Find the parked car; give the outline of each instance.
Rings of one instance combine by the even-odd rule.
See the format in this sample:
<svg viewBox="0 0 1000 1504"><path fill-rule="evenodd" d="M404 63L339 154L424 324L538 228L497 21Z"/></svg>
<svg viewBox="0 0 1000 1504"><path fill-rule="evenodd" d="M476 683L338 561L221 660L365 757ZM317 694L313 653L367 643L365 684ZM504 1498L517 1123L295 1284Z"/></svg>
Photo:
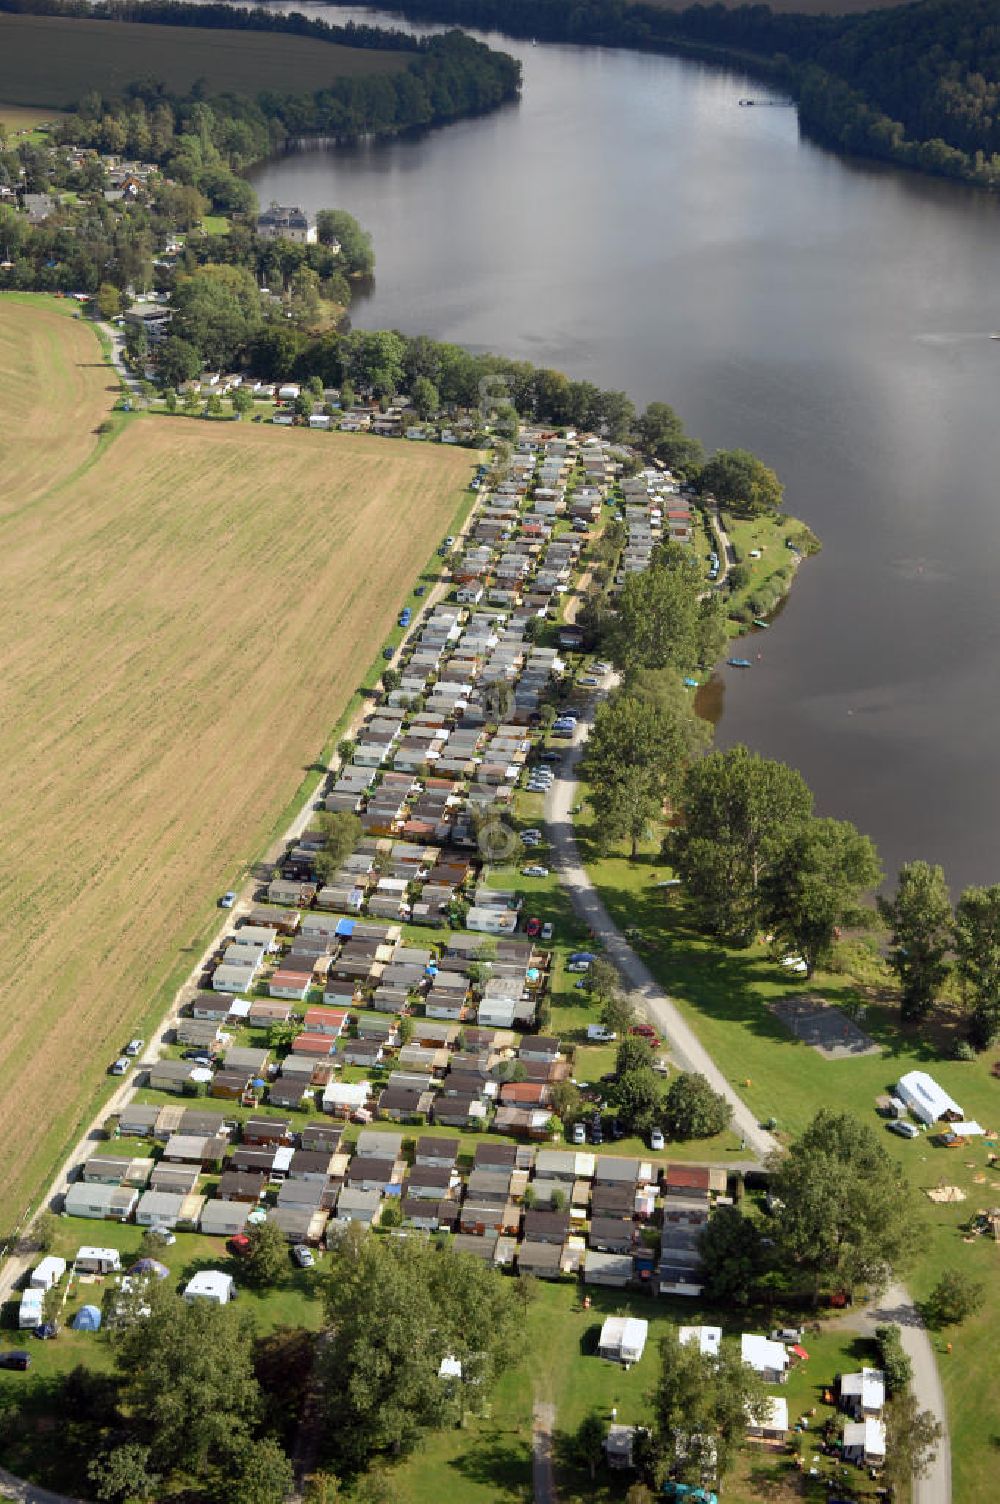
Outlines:
<svg viewBox="0 0 1000 1504"><path fill-rule="evenodd" d="M541 840L543 834L540 828L529 828L521 833L521 837L523 841Z"/></svg>
<svg viewBox="0 0 1000 1504"><path fill-rule="evenodd" d="M24 1350L11 1349L13 1350L0 1351L0 1368L24 1371L29 1368L32 1360L30 1353Z"/></svg>
<svg viewBox="0 0 1000 1504"><path fill-rule="evenodd" d="M547 878L549 875L549 869L545 866L533 864L522 868L522 875L537 878Z"/></svg>
<svg viewBox="0 0 1000 1504"><path fill-rule="evenodd" d="M453 535L449 535L444 539L443 547L447 550L451 549L455 544L456 540Z"/></svg>
<svg viewBox="0 0 1000 1504"><path fill-rule="evenodd" d="M617 1037L615 1031L610 1030L602 1024L592 1024L587 1026L587 1041L593 1043L610 1043L615 1041Z"/></svg>
<svg viewBox="0 0 1000 1504"><path fill-rule="evenodd" d="M383 659L387 661L391 661L394 655L394 649L390 646L383 648L382 653Z"/></svg>
<svg viewBox="0 0 1000 1504"><path fill-rule="evenodd" d="M229 890L222 895L219 900L219 907L226 909L232 909L236 901L237 895L235 891Z"/></svg>
<svg viewBox="0 0 1000 1504"><path fill-rule="evenodd" d="M586 1125L582 1122L575 1122L572 1127L571 1140L574 1145L584 1145L586 1142Z"/></svg>
<svg viewBox="0 0 1000 1504"><path fill-rule="evenodd" d="M541 929L541 922L539 918L532 916L526 922L524 928L525 932L528 936L533 938L539 936Z"/></svg>
<svg viewBox="0 0 1000 1504"><path fill-rule="evenodd" d="M212 1057L204 1051L197 1049L190 1049L182 1052L182 1058L196 1064L208 1067L212 1065Z"/></svg>
<svg viewBox="0 0 1000 1504"><path fill-rule="evenodd" d="M541 844L541 837L530 833L522 834L522 841L525 846L532 848Z"/></svg>
<svg viewBox="0 0 1000 1504"><path fill-rule="evenodd" d="M227 1249L234 1257L241 1258L246 1257L250 1251L251 1246L249 1237L245 1234L241 1233L233 1236L228 1240L226 1245Z"/></svg>
<svg viewBox="0 0 1000 1504"><path fill-rule="evenodd" d="M603 675L611 671L611 665L605 661L600 661L593 664L593 670L595 674Z"/></svg>
<svg viewBox="0 0 1000 1504"><path fill-rule="evenodd" d="M300 1244L295 1246L292 1251L292 1256L296 1264L303 1269L309 1269L315 1266L316 1262L316 1258L313 1252L308 1246Z"/></svg>
<svg viewBox="0 0 1000 1504"><path fill-rule="evenodd" d="M559 761L563 754L553 749L547 749L541 753L540 758L541 762L546 763L554 763Z"/></svg>
<svg viewBox="0 0 1000 1504"><path fill-rule="evenodd" d="M588 972L592 963L588 961L571 961L567 966L567 972L572 973L579 973Z"/></svg>
<svg viewBox="0 0 1000 1504"><path fill-rule="evenodd" d="M415 588L413 593L417 597L422 597L426 591L426 585L420 585Z"/></svg>
<svg viewBox="0 0 1000 1504"><path fill-rule="evenodd" d="M596 1146L603 1143L603 1132L600 1120L591 1123L589 1131L589 1139L591 1144Z"/></svg>
<svg viewBox="0 0 1000 1504"><path fill-rule="evenodd" d="M913 1123L903 1120L896 1119L891 1121L886 1124L887 1130L907 1139L916 1139L919 1135L919 1130Z"/></svg>
<svg viewBox="0 0 1000 1504"><path fill-rule="evenodd" d="M773 1329L770 1334L770 1340L789 1344L800 1343L804 1334L803 1329L794 1327L786 1327Z"/></svg>
<svg viewBox="0 0 1000 1504"><path fill-rule="evenodd" d="M132 1062L127 1056L119 1056L112 1064L109 1069L110 1073L114 1076L123 1076L127 1073L131 1066Z"/></svg>
<svg viewBox="0 0 1000 1504"><path fill-rule="evenodd" d="M618 1141L625 1137L625 1130L617 1116L612 1116L609 1121L608 1128L610 1136L614 1141Z"/></svg>
<svg viewBox="0 0 1000 1504"><path fill-rule="evenodd" d="M650 1132L650 1149L656 1152L662 1152L665 1148L665 1139L662 1129L658 1127L653 1127Z"/></svg>
<svg viewBox="0 0 1000 1504"><path fill-rule="evenodd" d="M49 1320L42 1323L33 1329L33 1336L39 1340L51 1340L56 1338L59 1331L59 1327L57 1322Z"/></svg>
<svg viewBox="0 0 1000 1504"><path fill-rule="evenodd" d="M598 958L595 952L584 951L575 951L569 954L568 959L570 963L585 962L589 964Z"/></svg>
<svg viewBox="0 0 1000 1504"><path fill-rule="evenodd" d="M133 1057L138 1056L141 1052L144 1046L145 1041L141 1038L133 1038L126 1046L124 1052L128 1056Z"/></svg>
<svg viewBox="0 0 1000 1504"><path fill-rule="evenodd" d="M584 687L590 688L598 686L600 682L599 678L594 675L587 675L580 678L579 684Z"/></svg>
<svg viewBox="0 0 1000 1504"><path fill-rule="evenodd" d="M543 942L552 942L554 935L554 925L550 922L545 922L542 926L540 937Z"/></svg>

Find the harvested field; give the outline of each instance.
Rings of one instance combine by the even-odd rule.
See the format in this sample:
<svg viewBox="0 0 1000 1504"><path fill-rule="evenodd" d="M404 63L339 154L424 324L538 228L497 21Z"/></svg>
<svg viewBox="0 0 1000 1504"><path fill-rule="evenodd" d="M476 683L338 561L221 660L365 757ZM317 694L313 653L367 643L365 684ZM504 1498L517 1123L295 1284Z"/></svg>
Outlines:
<svg viewBox="0 0 1000 1504"><path fill-rule="evenodd" d="M322 89L338 78L393 72L405 67L412 54L344 47L314 39L285 34L2 13L0 17L0 99L7 105L64 107L73 104L90 89L109 94L138 79L156 78L172 92L187 93L198 78L205 79L209 94L226 91L255 95L266 89L302 92Z"/></svg>
<svg viewBox="0 0 1000 1504"><path fill-rule="evenodd" d="M7 938L0 1020L0 1137L6 1146L5 1225L36 1195L93 1109L108 1064L131 1033L143 1031L156 990L191 968L208 936L214 899L261 850L380 647L415 576L453 520L470 471L469 454L372 438L139 416L74 480L0 522L5 561L0 590L0 817L5 833L5 859L0 875L0 927ZM21 308L0 301L0 329L30 338ZM77 325L64 321L67 364L94 356L76 344ZM0 449L9 454L17 432L0 404ZM52 410L52 433L71 427L44 390L33 391Z"/></svg>
<svg viewBox="0 0 1000 1504"><path fill-rule="evenodd" d="M61 112L50 109L17 106L0 103L0 129L15 135L33 131L36 127L59 119Z"/></svg>
<svg viewBox="0 0 1000 1504"><path fill-rule="evenodd" d="M96 427L106 416L120 387L104 361L94 332L82 320L73 320L56 310L5 298L0 305L0 429L4 459L0 517L34 503L42 494L70 475L96 449Z"/></svg>

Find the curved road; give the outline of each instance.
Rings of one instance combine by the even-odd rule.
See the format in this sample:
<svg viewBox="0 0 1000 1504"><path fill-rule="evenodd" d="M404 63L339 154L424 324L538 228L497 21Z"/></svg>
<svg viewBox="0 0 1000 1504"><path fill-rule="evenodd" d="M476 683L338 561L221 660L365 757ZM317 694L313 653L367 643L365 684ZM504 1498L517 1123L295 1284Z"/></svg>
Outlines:
<svg viewBox="0 0 1000 1504"><path fill-rule="evenodd" d="M778 1148L777 1140L761 1127L727 1078L723 1075L674 1004L610 917L580 859L571 812L579 797L577 768L589 734L592 712L577 724L576 732L546 798L545 819L552 847L552 863L576 910L629 985L631 1000L669 1045L671 1056L684 1069L700 1072L732 1105L734 1128L743 1136L746 1146L762 1160ZM931 1340L910 1295L902 1286L892 1285L879 1300L857 1314L857 1329L870 1333L876 1325L893 1322L900 1326L902 1344L913 1367L912 1389L919 1409L930 1411L941 1425L943 1435L926 1477L913 1479L911 1504L951 1504L951 1456L946 1405ZM602 687L605 693L617 681L608 674Z"/></svg>
<svg viewBox="0 0 1000 1504"><path fill-rule="evenodd" d="M613 922L581 862L570 812L578 797L577 768L589 734L591 717L579 721L573 739L546 798L545 818L552 847L553 865L579 917L588 926L631 989L630 996L637 1009L653 1023L661 1037L669 1043L671 1055L682 1069L699 1072L729 1101L733 1111L733 1125L753 1155L762 1160L779 1148L776 1139L759 1125L756 1118L705 1049L675 1005ZM615 682L610 674L605 680L605 689Z"/></svg>

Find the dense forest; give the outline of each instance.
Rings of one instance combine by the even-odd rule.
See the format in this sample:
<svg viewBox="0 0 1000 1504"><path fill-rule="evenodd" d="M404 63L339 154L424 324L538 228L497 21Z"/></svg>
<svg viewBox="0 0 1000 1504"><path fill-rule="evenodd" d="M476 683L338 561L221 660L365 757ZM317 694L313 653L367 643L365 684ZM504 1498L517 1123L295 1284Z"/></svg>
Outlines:
<svg viewBox="0 0 1000 1504"><path fill-rule="evenodd" d="M924 0L894 10L847 16L774 15L765 4L729 10L720 5L697 5L678 13L647 4L629 4L622 0L583 0L570 6L565 0L393 0L406 16L502 30L514 36L693 53L752 68L788 88L798 100L803 126L819 138L844 149L1000 189L1000 12L996 0Z"/></svg>

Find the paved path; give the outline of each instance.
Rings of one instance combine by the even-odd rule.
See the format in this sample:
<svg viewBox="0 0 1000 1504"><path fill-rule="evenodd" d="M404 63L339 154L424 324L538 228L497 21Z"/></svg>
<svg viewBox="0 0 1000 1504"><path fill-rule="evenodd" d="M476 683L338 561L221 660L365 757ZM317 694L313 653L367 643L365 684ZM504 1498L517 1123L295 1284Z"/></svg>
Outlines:
<svg viewBox="0 0 1000 1504"><path fill-rule="evenodd" d="M894 1324L900 1327L902 1346L912 1365L912 1390L918 1409L930 1411L942 1426L942 1438L926 1476L913 1480L911 1504L951 1504L951 1452L945 1399L930 1335L908 1291L898 1283L889 1286L881 1298L838 1319L835 1325L870 1337L878 1325Z"/></svg>
<svg viewBox="0 0 1000 1504"><path fill-rule="evenodd" d="M609 915L581 861L575 837L571 811L578 798L577 766L589 734L591 717L579 721L575 736L547 796L545 817L552 848L552 861L577 913L592 932L631 989L631 997L638 1010L656 1027L661 1037L669 1043L671 1055L681 1068L703 1074L717 1092L722 1093L733 1107L733 1126L752 1153L762 1160L778 1148L777 1142L758 1122L739 1094L719 1069L675 1005L627 941ZM606 676L606 686L614 684L613 676Z"/></svg>
<svg viewBox="0 0 1000 1504"><path fill-rule="evenodd" d="M742 1099L712 1060L674 1004L624 938L607 911L580 860L571 813L579 797L577 769L590 729L591 717L582 718L546 800L546 818L552 846L553 864L577 911L630 986L632 1000L669 1044L673 1058L682 1068L700 1072L733 1105L733 1128L743 1136L747 1147L763 1160L779 1147L772 1135L760 1127ZM931 1411L942 1427L942 1439L927 1476L913 1481L912 1504L951 1504L951 1460L947 1410L931 1340L909 1293L897 1284L888 1289L884 1298L856 1315L857 1330L871 1332L876 1325L894 1322L901 1327L903 1346L913 1365L912 1389L919 1409ZM607 675L604 690L615 686L614 675Z"/></svg>
<svg viewBox="0 0 1000 1504"><path fill-rule="evenodd" d="M731 567L735 564L735 557L732 544L722 524L720 514L717 506L708 506L707 513L717 541L720 564L719 573L714 583L716 588L724 583Z"/></svg>
<svg viewBox="0 0 1000 1504"><path fill-rule="evenodd" d="M533 1495L535 1504L557 1504L552 1453L552 1443L557 1409L553 1404L536 1400L533 1407L532 1428L532 1463Z"/></svg>
<svg viewBox="0 0 1000 1504"><path fill-rule="evenodd" d="M0 1499L16 1501L20 1504L80 1504L77 1500L44 1489L24 1480L19 1479L4 1469L0 1469Z"/></svg>

